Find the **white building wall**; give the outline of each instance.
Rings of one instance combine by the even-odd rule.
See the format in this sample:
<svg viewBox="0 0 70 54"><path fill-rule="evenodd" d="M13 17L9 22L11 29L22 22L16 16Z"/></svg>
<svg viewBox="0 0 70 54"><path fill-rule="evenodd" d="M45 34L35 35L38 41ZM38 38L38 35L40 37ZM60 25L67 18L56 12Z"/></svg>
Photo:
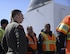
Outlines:
<svg viewBox="0 0 70 54"><path fill-rule="evenodd" d="M50 3L46 5L32 11L28 12L23 16L25 16L24 23L23 24L25 29L26 29L26 27L30 25L34 27L33 28L37 35L39 35L39 34L41 30L42 29L43 29L45 24L48 23L50 23L53 31L54 28L53 27L54 23L53 25L53 16L54 18L53 11L53 2L50 2ZM27 30L25 30L25 31L26 31Z"/></svg>
<svg viewBox="0 0 70 54"><path fill-rule="evenodd" d="M69 6L65 6L60 4L54 3L54 32L56 35L56 30L55 29L57 26L65 16L70 14L70 7Z"/></svg>
<svg viewBox="0 0 70 54"><path fill-rule="evenodd" d="M70 6L70 0L51 0L55 2L54 3L60 4L66 6Z"/></svg>
<svg viewBox="0 0 70 54"><path fill-rule="evenodd" d="M60 4L58 3L54 0L55 2L52 1L48 3L48 4L43 6L31 11L26 13L24 16L25 18L23 24L23 25L26 33L26 30L27 26L31 25L31 27L32 25L35 32L37 35L38 36L41 30L42 29L43 29L45 24L48 23L52 24L51 25L51 30L54 31L52 32L56 34L56 29L55 31L56 27L64 17L65 16L69 14L70 14L70 7L66 5Z"/></svg>

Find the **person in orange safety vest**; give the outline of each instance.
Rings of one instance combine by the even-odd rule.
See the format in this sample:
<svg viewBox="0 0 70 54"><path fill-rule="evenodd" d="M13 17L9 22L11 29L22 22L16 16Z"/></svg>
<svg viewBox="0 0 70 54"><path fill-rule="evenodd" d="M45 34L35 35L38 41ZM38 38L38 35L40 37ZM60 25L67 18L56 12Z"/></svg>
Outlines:
<svg viewBox="0 0 70 54"><path fill-rule="evenodd" d="M65 44L63 43L67 43L66 44L64 48L65 52L64 50L65 53L63 54L70 54L70 15L65 16L64 18L58 26L57 25L56 31L58 32L58 36L60 41L60 45L59 43L60 46ZM60 34L61 32L62 34L63 35ZM62 48L62 47L61 46L61 48Z"/></svg>
<svg viewBox="0 0 70 54"><path fill-rule="evenodd" d="M41 53L46 54L55 54L56 48L56 37L52 32L51 30L50 32L50 26L51 28L50 24L46 24L45 26L45 30L44 28L39 35L39 39L38 37L39 41L39 49L38 47L39 51L39 54L43 54Z"/></svg>
<svg viewBox="0 0 70 54"><path fill-rule="evenodd" d="M27 29L27 34L26 34L28 45L28 49L27 54L36 54L37 52L37 40L36 35L33 30L32 26L28 26Z"/></svg>

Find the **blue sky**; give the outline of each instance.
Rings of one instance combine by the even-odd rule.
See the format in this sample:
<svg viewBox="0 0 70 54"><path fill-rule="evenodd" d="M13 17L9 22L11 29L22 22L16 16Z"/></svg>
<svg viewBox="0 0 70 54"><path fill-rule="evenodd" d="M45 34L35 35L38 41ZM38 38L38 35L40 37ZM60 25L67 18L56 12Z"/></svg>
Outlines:
<svg viewBox="0 0 70 54"><path fill-rule="evenodd" d="M1 0L0 3L0 20L4 18L8 20L10 23L10 16L11 10L15 9L19 9L22 10L23 15L25 13L26 13L30 0Z"/></svg>
<svg viewBox="0 0 70 54"><path fill-rule="evenodd" d="M0 3L0 20L4 18L7 19L8 19L9 23L10 21L10 16L11 10L15 9L19 9L22 10L23 14L26 13L27 9L29 5L30 0L1 0ZM70 6L70 0L52 0L55 1L56 3L63 4L69 6Z"/></svg>

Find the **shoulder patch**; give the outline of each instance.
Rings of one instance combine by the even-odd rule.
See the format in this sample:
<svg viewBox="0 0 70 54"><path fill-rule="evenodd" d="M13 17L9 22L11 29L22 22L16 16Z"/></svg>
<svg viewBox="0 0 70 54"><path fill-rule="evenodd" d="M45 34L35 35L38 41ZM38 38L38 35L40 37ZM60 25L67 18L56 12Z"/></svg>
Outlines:
<svg viewBox="0 0 70 54"><path fill-rule="evenodd" d="M17 29L18 28L19 29L23 29L23 26L22 25L18 25Z"/></svg>

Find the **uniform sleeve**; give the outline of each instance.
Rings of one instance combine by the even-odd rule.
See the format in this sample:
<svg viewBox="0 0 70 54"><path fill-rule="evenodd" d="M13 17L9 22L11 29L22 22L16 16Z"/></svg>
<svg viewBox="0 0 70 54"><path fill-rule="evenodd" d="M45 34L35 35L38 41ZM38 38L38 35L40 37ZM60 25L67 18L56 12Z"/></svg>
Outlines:
<svg viewBox="0 0 70 54"><path fill-rule="evenodd" d="M26 39L26 35L25 34L24 28L22 27L22 25L20 25L17 28L15 34L17 40L17 49L19 51L22 53L24 52L24 54L26 54L26 51L27 51L27 39ZM19 46L20 46L20 47ZM20 48L20 49L19 48Z"/></svg>

